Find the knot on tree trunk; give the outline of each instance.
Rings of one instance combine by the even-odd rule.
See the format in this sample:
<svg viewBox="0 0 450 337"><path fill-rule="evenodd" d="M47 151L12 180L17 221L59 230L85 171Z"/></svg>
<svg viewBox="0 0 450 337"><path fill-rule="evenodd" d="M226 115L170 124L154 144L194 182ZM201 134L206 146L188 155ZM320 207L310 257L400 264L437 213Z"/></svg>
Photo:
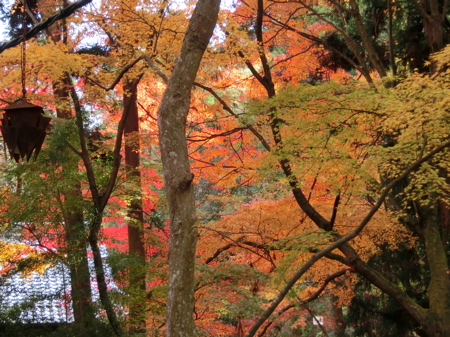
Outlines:
<svg viewBox="0 0 450 337"><path fill-rule="evenodd" d="M191 172L185 172L184 176L182 178L181 176L181 181L179 182L177 187L180 192L185 191L189 189L194 178L194 174Z"/></svg>

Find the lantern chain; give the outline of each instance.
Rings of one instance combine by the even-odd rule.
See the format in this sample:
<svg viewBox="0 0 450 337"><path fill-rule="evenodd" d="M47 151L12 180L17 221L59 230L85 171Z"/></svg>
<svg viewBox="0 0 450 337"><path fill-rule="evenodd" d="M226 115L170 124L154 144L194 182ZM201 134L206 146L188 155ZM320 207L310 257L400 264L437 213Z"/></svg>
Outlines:
<svg viewBox="0 0 450 337"><path fill-rule="evenodd" d="M26 97L26 42L24 41L22 45L21 56L21 67L22 75L21 73L22 79L21 77L22 87L22 92L24 100Z"/></svg>
<svg viewBox="0 0 450 337"><path fill-rule="evenodd" d="M27 29L26 22L26 18L25 3L23 3L22 12L22 21L23 39L21 51L21 78L22 90L23 98L26 99L26 38L25 40Z"/></svg>

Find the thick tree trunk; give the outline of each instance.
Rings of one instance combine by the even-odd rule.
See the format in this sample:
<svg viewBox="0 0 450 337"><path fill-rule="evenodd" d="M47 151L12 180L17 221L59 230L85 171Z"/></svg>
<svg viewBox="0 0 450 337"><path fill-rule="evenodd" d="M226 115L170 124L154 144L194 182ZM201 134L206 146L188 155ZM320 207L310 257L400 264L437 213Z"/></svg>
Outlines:
<svg viewBox="0 0 450 337"><path fill-rule="evenodd" d="M195 226L196 216L192 182L194 177L190 170L185 131L186 121L190 103L190 93L204 52L208 44L217 20L219 10L220 0L199 0L191 19L185 36L180 55L158 111L159 139L163 168L165 187L170 213L169 276L167 307L167 336L195 336L195 328L193 316L194 298L194 273L197 230Z"/></svg>
<svg viewBox="0 0 450 337"><path fill-rule="evenodd" d="M445 25L449 3L448 1L432 0L415 0L416 7L418 8L422 16L423 20L423 25L428 44L432 53L438 52L444 47Z"/></svg>
<svg viewBox="0 0 450 337"><path fill-rule="evenodd" d="M450 336L450 282L449 267L445 249L441 238L440 227L440 223L438 215L438 207L429 207L421 207L421 216L423 224L423 234L425 242L425 247L427 254L427 260L430 272L430 281L427 291L429 302L429 308L427 311L427 323L424 327L430 336L439 336L446 337Z"/></svg>
<svg viewBox="0 0 450 337"><path fill-rule="evenodd" d="M129 308L129 316L132 332L145 332L145 303L144 298L146 287L145 260L145 245L144 240L142 199L141 182L140 159L139 124L137 101L137 86L140 79L138 78L133 80L124 80L123 88L124 92L124 109L128 109L124 131L125 147L125 162L127 169L126 177L128 182L132 184L133 188L130 192L131 199L128 206L128 234L129 254L135 258L136 264L131 265L129 269L130 278L129 280L134 299Z"/></svg>

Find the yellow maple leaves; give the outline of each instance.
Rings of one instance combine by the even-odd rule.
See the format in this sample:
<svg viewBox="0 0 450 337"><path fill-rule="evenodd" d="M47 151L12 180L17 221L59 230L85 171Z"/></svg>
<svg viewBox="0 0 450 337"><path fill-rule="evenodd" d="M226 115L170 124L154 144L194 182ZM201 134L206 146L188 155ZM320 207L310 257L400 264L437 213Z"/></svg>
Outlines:
<svg viewBox="0 0 450 337"><path fill-rule="evenodd" d="M0 240L0 274L8 273L14 270L21 273L22 277L28 277L31 273L36 272L42 274L51 264L47 262L47 257L45 253L40 252L34 248L22 243L19 243Z"/></svg>

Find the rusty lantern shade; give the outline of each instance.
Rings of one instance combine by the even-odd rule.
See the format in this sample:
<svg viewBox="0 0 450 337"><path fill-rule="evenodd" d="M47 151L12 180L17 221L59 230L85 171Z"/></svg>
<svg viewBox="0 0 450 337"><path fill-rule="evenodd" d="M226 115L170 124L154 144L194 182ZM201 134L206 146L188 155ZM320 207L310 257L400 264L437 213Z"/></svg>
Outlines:
<svg viewBox="0 0 450 337"><path fill-rule="evenodd" d="M2 109L6 112L3 115L1 132L11 157L17 162L26 158L28 162L34 151L34 157L36 158L43 144L46 134L46 130L50 122L51 118L43 116L43 108L28 102L24 98L18 100Z"/></svg>

